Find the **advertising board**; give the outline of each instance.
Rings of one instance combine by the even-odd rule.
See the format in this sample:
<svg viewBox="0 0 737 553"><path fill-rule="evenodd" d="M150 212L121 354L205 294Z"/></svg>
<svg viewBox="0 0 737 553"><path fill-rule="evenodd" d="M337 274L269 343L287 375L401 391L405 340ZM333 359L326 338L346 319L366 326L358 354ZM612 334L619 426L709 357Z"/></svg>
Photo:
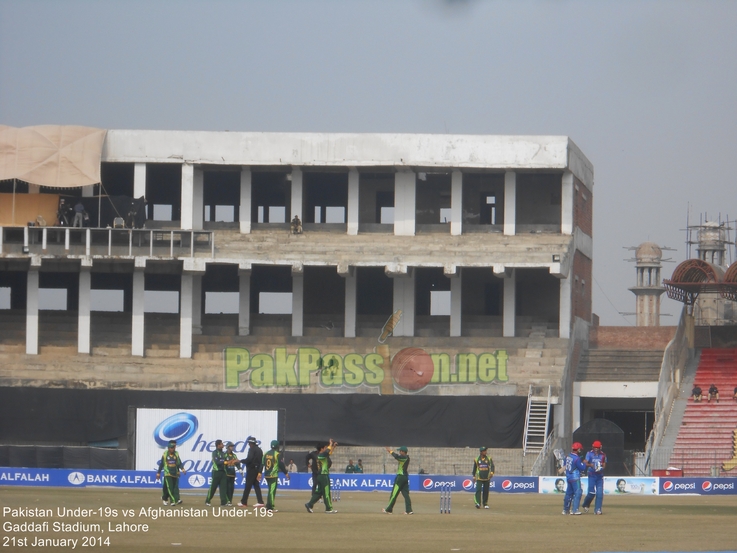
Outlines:
<svg viewBox="0 0 737 553"><path fill-rule="evenodd" d="M215 440L220 439L225 442L232 441L235 445L235 454L245 457L248 448L246 442L248 436L254 436L268 447L271 440L277 439L278 419L278 411L213 410L191 409L186 410L168 409L152 409L138 408L136 412L136 445L135 466L137 470L154 470L169 441L176 440L178 450L186 471L208 473L211 469L211 455L215 448Z"/></svg>

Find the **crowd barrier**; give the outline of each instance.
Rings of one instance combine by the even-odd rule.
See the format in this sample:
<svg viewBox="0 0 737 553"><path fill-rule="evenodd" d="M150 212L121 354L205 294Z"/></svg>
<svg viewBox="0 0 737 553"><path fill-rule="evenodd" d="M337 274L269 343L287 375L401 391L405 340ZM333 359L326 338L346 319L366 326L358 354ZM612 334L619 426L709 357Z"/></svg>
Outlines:
<svg viewBox="0 0 737 553"><path fill-rule="evenodd" d="M154 471L134 471L124 470L0 468L0 486L77 487L160 488L162 483L156 480ZM604 493L612 495L634 494L647 495L666 495L683 494L706 495L737 495L737 478L679 478L657 477L604 477ZM490 491L501 493L565 493L565 479L558 477L513 477L495 476L490 483ZM347 491L391 491L394 480L394 474L332 474L331 478L332 486ZM443 487L459 492L474 492L476 483L468 476L409 475L410 491L438 491ZM303 473L292 473L289 480L280 475L279 488L303 491L311 490L313 476ZM211 473L186 473L180 477L180 490L204 489L209 488ZM237 473L235 486L245 486L244 475ZM587 479L582 478L582 488L587 490ZM261 486L266 487L266 481L262 479Z"/></svg>

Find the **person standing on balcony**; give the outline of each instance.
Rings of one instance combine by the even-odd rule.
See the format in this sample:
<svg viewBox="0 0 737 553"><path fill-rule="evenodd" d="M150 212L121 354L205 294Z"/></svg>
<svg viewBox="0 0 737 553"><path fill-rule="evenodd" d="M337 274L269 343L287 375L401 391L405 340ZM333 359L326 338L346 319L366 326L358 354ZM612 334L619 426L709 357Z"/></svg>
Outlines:
<svg viewBox="0 0 737 553"><path fill-rule="evenodd" d="M75 213L73 221L73 227L77 227L82 228L84 225L84 221L85 209L80 199L74 206L74 213Z"/></svg>

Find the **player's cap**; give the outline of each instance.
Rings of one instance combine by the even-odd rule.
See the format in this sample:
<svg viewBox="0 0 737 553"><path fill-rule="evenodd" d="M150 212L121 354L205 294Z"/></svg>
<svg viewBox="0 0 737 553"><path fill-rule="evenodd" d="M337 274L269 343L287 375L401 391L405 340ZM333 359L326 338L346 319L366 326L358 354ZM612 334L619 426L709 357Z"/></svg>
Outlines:
<svg viewBox="0 0 737 553"><path fill-rule="evenodd" d="M168 447L175 447L177 444L176 440L170 440L168 443Z"/></svg>
<svg viewBox="0 0 737 553"><path fill-rule="evenodd" d="M272 440L270 444L270 445L271 448L275 448L279 446L279 441L277 440Z"/></svg>
<svg viewBox="0 0 737 553"><path fill-rule="evenodd" d="M479 449L480 452L487 451L488 448L485 446L480 446Z"/></svg>
<svg viewBox="0 0 737 553"><path fill-rule="evenodd" d="M249 436L247 439L247 443L252 444L256 444L257 442L256 438L252 436Z"/></svg>
<svg viewBox="0 0 737 553"><path fill-rule="evenodd" d="M226 445L226 447L234 447L235 444L232 442L228 442Z"/></svg>
<svg viewBox="0 0 737 553"><path fill-rule="evenodd" d="M592 445L593 448L600 448L602 447L602 443L599 441L597 440L593 442Z"/></svg>
<svg viewBox="0 0 737 553"><path fill-rule="evenodd" d="M406 453L408 450L406 446L400 446L398 449L399 451L404 452Z"/></svg>
<svg viewBox="0 0 737 553"><path fill-rule="evenodd" d="M576 442L572 444L572 450L582 450L583 448L582 444L578 442Z"/></svg>

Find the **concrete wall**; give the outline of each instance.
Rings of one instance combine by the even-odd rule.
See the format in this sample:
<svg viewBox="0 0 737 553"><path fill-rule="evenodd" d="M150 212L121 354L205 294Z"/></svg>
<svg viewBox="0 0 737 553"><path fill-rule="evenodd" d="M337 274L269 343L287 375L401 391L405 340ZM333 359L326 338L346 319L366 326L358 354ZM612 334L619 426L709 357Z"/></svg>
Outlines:
<svg viewBox="0 0 737 553"><path fill-rule="evenodd" d="M499 136L477 135L275 133L261 133L125 130L109 130L103 148L102 161L149 163L195 163L220 165L281 166L285 165L306 166L311 165L353 167L443 167L503 169L508 170L533 169L568 169L589 188L593 188L593 166L570 139L564 136Z"/></svg>
<svg viewBox="0 0 737 553"><path fill-rule="evenodd" d="M676 327L641 327L599 326L591 328L589 341L592 348L609 349L652 350L663 350L675 334Z"/></svg>

